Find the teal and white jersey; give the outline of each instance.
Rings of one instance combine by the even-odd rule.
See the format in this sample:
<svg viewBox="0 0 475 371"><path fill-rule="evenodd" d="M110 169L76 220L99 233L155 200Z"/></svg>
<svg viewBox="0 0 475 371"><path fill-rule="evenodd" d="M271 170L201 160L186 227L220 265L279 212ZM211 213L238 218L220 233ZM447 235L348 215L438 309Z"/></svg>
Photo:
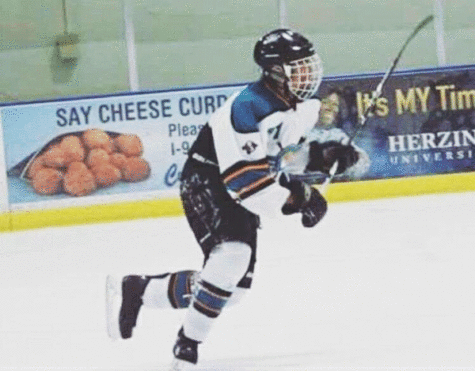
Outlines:
<svg viewBox="0 0 475 371"><path fill-rule="evenodd" d="M318 119L320 104L319 99L309 99L296 104L295 108L290 107L267 88L261 80L250 85L240 92L230 97L224 105L214 113L209 122L213 135L217 158L223 182L231 196L252 212L259 215L280 213L280 209L289 194L288 190L280 186L276 180L278 172L275 166L275 158L281 149L293 144L298 144L300 140L306 136L315 125Z"/></svg>

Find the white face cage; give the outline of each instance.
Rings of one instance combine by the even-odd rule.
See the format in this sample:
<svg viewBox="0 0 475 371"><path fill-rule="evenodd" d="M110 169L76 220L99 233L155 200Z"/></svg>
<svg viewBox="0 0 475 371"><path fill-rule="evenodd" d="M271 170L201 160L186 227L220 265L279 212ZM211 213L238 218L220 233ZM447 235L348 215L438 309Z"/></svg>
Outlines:
<svg viewBox="0 0 475 371"><path fill-rule="evenodd" d="M289 91L302 100L308 99L314 96L316 93L322 80L323 72L322 62L317 54L289 62L288 64L284 64L284 70L286 75L289 79Z"/></svg>

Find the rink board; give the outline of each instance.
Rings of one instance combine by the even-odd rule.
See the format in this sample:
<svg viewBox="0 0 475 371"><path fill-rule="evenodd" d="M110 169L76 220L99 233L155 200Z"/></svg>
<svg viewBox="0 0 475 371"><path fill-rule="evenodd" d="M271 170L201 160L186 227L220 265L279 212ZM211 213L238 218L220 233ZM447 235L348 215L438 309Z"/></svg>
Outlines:
<svg viewBox="0 0 475 371"><path fill-rule="evenodd" d="M244 88L244 84L223 86L199 87L151 92L127 93L107 96L77 97L54 101L26 102L0 107L0 217L0 231L11 231L54 226L63 226L182 215L183 211L178 195L180 173L190 148L201 128L208 121L209 117L228 97ZM339 202L376 199L432 193L475 191L475 135L475 65L396 71L387 84L384 95L379 98L375 112L363 131L354 138L354 143L367 153L372 164L364 175L349 175L330 186L326 195L329 202ZM134 182L120 181L109 187L98 187L84 197L77 197L63 192L46 196L35 191L32 186L33 182L28 173L37 158L68 136L81 137L87 129L100 129L113 139L123 134L132 134L139 138L143 147L141 155L151 168L149 176ZM382 72L343 76L330 76L323 79L320 89L321 99L338 94L338 113L333 120L349 135L356 135L359 125L358 117L364 111L373 90L382 77Z"/></svg>
<svg viewBox="0 0 475 371"><path fill-rule="evenodd" d="M178 197L150 200L135 202L120 202L112 204L75 207L47 210L14 211L0 216L0 231L5 232L56 226L63 226L112 222L137 219L178 216L183 215L181 203ZM362 200L369 200L435 193L451 193L475 190L475 173L458 173L453 174L379 180L342 183L332 184L328 189L326 197L329 202L346 202Z"/></svg>

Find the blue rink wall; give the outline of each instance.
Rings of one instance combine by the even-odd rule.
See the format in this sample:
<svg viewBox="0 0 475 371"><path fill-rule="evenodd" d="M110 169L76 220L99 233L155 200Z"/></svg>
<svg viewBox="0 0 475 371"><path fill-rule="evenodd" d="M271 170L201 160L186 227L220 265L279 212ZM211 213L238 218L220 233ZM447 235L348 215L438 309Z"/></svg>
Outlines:
<svg viewBox="0 0 475 371"><path fill-rule="evenodd" d="M63 100L18 104L0 107L1 126L0 151L3 156L0 163L0 231L10 231L43 227L115 221L142 218L181 215L182 210L177 191L179 174L187 153L202 125L206 123L210 115L232 94L246 86L242 84L104 96L85 97ZM376 101L376 109L355 141L370 157L371 165L367 174L360 178L345 178L337 180L328 188L327 197L330 202L363 200L431 193L443 193L475 190L475 108L475 66L453 66L443 68L399 71L389 79L382 96ZM147 178L136 182L120 181L112 186L99 188L84 196L72 196L64 192L47 196L35 192L28 174L33 161L49 148L66 136L82 136L88 129L101 129L113 138L121 134L133 134L140 138L143 148L141 156L150 165L151 173ZM358 127L358 115L363 112L382 73L326 77L320 89L320 99L332 94L339 95L339 112L333 125L341 128L351 135Z"/></svg>

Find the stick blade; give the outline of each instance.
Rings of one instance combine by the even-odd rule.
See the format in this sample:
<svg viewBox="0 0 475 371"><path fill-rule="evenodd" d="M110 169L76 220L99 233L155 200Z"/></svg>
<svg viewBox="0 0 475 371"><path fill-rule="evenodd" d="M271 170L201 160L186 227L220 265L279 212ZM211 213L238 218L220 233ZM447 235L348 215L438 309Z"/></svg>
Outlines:
<svg viewBox="0 0 475 371"><path fill-rule="evenodd" d="M415 30L415 34L416 33L421 29L423 28L428 24L433 21L434 17L433 15L429 15L423 20L419 23Z"/></svg>
<svg viewBox="0 0 475 371"><path fill-rule="evenodd" d="M434 17L433 15L429 15L418 24L406 41L399 55L402 54L402 50L404 50L408 43L425 27L431 22L433 21Z"/></svg>

